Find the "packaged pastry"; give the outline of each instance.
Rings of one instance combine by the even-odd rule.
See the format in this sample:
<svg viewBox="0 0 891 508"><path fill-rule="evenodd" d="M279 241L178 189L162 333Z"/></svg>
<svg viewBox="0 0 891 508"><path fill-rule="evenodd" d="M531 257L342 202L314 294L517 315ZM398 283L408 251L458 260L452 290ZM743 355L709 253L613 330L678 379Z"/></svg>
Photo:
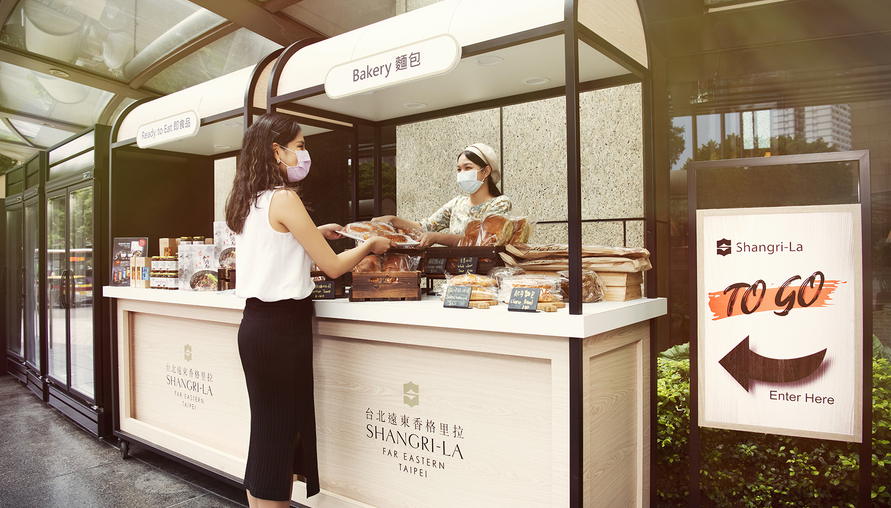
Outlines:
<svg viewBox="0 0 891 508"><path fill-rule="evenodd" d="M414 241L420 241L421 236L423 235L423 231L418 229L410 228L395 228L397 233L405 236L410 239Z"/></svg>
<svg viewBox="0 0 891 508"><path fill-rule="evenodd" d="M514 225L509 217L496 214L489 214L481 221L479 239L476 245L483 246L499 246L507 244L513 232Z"/></svg>
<svg viewBox="0 0 891 508"><path fill-rule="evenodd" d="M382 233L387 233L396 234L396 230L389 222L362 221L346 224L341 232L351 237L366 240L374 236L378 236Z"/></svg>
<svg viewBox="0 0 891 508"><path fill-rule="evenodd" d="M359 262L352 270L352 272L360 273L367 272L378 272L382 271L380 257L374 253L368 255Z"/></svg>
<svg viewBox="0 0 891 508"><path fill-rule="evenodd" d="M582 269L582 299L583 303L590 303L599 302L603 300L606 291L606 287L601 278L596 272ZM566 300L569 290L569 272L567 270L557 272L560 277L562 295Z"/></svg>
<svg viewBox="0 0 891 508"><path fill-rule="evenodd" d="M527 274L504 278L501 283L499 295L500 299L505 302L509 302L511 293L514 288L537 288L541 289L539 298L539 302L551 302L562 301L560 279L557 277L541 275L532 275Z"/></svg>
<svg viewBox="0 0 891 508"><path fill-rule="evenodd" d="M491 287L480 287L474 286L472 289L470 301L474 301L487 300L497 301L498 298L496 292L495 288Z"/></svg>
<svg viewBox="0 0 891 508"><path fill-rule="evenodd" d="M456 286L467 286L490 287L496 287L497 284L494 278L482 275L470 273L466 273L450 277L447 276L447 283Z"/></svg>
<svg viewBox="0 0 891 508"><path fill-rule="evenodd" d="M510 219L513 224L513 232L507 244L526 243L528 240L531 230L530 222L527 217L511 217Z"/></svg>
<svg viewBox="0 0 891 508"><path fill-rule="evenodd" d="M416 271L420 262L420 256L411 256L407 254L388 252L382 255L380 259L380 271L386 272L403 271Z"/></svg>
<svg viewBox="0 0 891 508"><path fill-rule="evenodd" d="M464 235L458 242L457 246L461 247L474 246L478 245L480 230L481 220L471 220L467 225L465 229Z"/></svg>
<svg viewBox="0 0 891 508"><path fill-rule="evenodd" d="M496 285L500 288L503 280L508 277L512 277L518 275L522 275L527 272L521 267L507 266L501 266L494 268L487 273L488 277L492 278L496 281Z"/></svg>

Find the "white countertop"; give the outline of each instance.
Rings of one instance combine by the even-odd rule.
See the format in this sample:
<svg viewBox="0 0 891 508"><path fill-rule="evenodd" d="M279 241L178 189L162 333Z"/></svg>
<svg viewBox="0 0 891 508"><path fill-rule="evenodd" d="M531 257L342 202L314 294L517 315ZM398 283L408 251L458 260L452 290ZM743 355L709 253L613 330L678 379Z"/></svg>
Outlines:
<svg viewBox="0 0 891 508"><path fill-rule="evenodd" d="M625 302L602 302L583 305L583 314L569 315L568 306L555 312L507 312L507 305L502 303L485 310L471 309L444 308L440 297L424 295L420 301L370 302L350 302L347 298L315 301L315 314L317 318L341 319L410 325L440 327L471 331L476 330L538 335L583 338L661 316L667 313L666 298L640 299ZM144 289L106 286L102 288L102 297L184 305L242 310L245 300L234 295L234 291L214 292L199 292L172 290Z"/></svg>

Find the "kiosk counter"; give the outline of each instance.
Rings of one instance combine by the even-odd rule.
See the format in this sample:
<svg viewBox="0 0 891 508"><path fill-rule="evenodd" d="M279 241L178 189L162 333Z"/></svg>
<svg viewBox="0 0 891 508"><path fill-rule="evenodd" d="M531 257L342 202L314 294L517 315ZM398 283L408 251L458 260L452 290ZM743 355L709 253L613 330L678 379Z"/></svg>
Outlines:
<svg viewBox="0 0 891 508"><path fill-rule="evenodd" d="M649 497L650 409L650 321L667 312L664 298L585 304L582 314L509 312L504 304L486 310L445 308L438 297L425 297L418 301L352 303L345 299L315 301L314 375L321 493L307 500L301 483L296 483L293 500L308 507L490 507L647 506ZM120 435L233 481L241 481L247 452L249 425L248 399L237 347L237 332L245 302L230 292L212 293L105 287L102 295L114 299L117 318L118 412Z"/></svg>

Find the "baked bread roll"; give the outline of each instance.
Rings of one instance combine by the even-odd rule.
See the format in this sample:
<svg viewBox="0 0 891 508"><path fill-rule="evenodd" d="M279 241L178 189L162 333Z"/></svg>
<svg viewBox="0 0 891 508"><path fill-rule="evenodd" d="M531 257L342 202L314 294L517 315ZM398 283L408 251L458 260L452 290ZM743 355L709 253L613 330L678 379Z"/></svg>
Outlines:
<svg viewBox="0 0 891 508"><path fill-rule="evenodd" d="M590 303L599 302L603 300L606 291L606 287L601 278L596 272L589 270L582 270L582 299L583 303ZM560 276L562 296L566 299L569 291L569 275L568 271L560 271L556 273Z"/></svg>
<svg viewBox="0 0 891 508"><path fill-rule="evenodd" d="M509 218L503 215L491 214L483 218L480 228L480 235L477 245L482 246L498 246L505 245L510 239L513 232L513 224Z"/></svg>
<svg viewBox="0 0 891 508"><path fill-rule="evenodd" d="M395 233L384 232L380 232L377 236L382 236L395 243L400 244L404 244L410 242L407 236L401 234Z"/></svg>
<svg viewBox="0 0 891 508"><path fill-rule="evenodd" d="M456 286L467 286L490 287L494 287L497 285L495 279L482 275L470 273L464 273L466 274L457 275L448 279L448 284Z"/></svg>
<svg viewBox="0 0 891 508"><path fill-rule="evenodd" d="M358 273L369 272L378 272L382 271L380 259L377 255L372 253L368 255L359 262L351 271Z"/></svg>
<svg viewBox="0 0 891 508"><path fill-rule="evenodd" d="M348 234L360 237L365 240L374 236L378 236L382 233L390 233L395 234L396 232L394 227L388 223L369 221L360 221L358 222L350 223L343 227L343 231Z"/></svg>
<svg viewBox="0 0 891 508"><path fill-rule="evenodd" d="M511 217L511 221L514 226L513 232L507 244L526 243L532 230L526 217Z"/></svg>
<svg viewBox="0 0 891 508"><path fill-rule="evenodd" d="M479 240L481 221L479 220L472 220L467 225L464 233L464 237L460 239L457 245L460 247L477 246Z"/></svg>

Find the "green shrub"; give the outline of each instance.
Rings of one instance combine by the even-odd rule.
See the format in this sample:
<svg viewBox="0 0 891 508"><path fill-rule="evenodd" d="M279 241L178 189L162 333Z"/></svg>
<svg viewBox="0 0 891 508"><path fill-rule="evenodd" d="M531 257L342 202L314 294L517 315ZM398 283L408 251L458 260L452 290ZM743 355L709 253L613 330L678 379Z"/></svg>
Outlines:
<svg viewBox="0 0 891 508"><path fill-rule="evenodd" d="M859 487L859 444L707 428L700 428L700 500L702 506L729 508L809 507L856 507ZM688 507L689 484L689 348L685 344L666 351L658 357L656 481L658 507ZM875 340L873 367L873 417L872 494L874 507L891 507L891 360L891 351Z"/></svg>

